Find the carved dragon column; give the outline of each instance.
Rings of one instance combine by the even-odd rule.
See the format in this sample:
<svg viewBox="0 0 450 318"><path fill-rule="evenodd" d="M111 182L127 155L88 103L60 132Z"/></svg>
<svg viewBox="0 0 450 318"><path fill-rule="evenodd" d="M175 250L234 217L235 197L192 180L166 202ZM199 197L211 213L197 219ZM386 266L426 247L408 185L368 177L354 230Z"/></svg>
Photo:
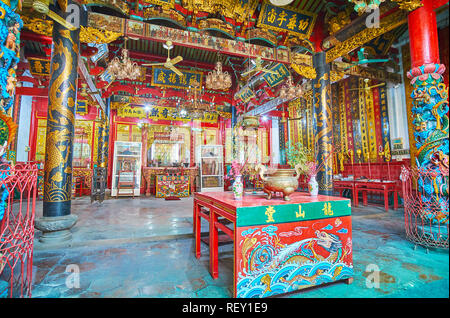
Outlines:
<svg viewBox="0 0 450 318"><path fill-rule="evenodd" d="M104 113L102 116L102 122L99 128L99 139L97 153L98 160L97 163L97 177L103 176L103 180L102 184L97 184L99 194L96 199L103 203L105 196L105 190L107 186L107 181L109 145L109 120L110 102L110 98L106 98L106 108Z"/></svg>
<svg viewBox="0 0 450 318"><path fill-rule="evenodd" d="M320 168L317 174L317 181L319 185L319 194L332 195L333 189L333 162L331 153L332 151L332 120L330 88L330 65L326 63L326 57L325 52L318 52L313 57L313 65L316 70L317 75L313 82L313 99L315 119L316 150L317 161L316 163Z"/></svg>
<svg viewBox="0 0 450 318"><path fill-rule="evenodd" d="M424 181L419 185L422 189L424 203L437 204L445 209L444 216L439 222L448 222L448 204L444 207L444 201L448 199L448 171L449 149L448 131L449 125L448 114L449 110L448 99L448 89L444 83L442 75L445 70L445 66L440 64L438 36L436 14L431 0L422 0L422 6L408 14L411 58L411 69L408 73L408 77L411 81L413 88L411 95L413 102L410 115L413 119L413 128L417 148L416 159L417 166L419 170L436 173L437 177L432 180Z"/></svg>
<svg viewBox="0 0 450 318"><path fill-rule="evenodd" d="M36 220L35 227L44 233L39 240L43 243L55 243L70 240L72 236L70 229L77 221L77 216L71 214L72 170L73 145L75 117L75 110L77 95L77 71L79 47L79 40L80 28L71 31L59 23L53 23L53 47L52 51L50 81L48 91L48 106L47 119L46 148L44 174L43 217ZM62 12L61 17L65 20L71 12ZM75 2L69 0L69 4L80 6Z"/></svg>

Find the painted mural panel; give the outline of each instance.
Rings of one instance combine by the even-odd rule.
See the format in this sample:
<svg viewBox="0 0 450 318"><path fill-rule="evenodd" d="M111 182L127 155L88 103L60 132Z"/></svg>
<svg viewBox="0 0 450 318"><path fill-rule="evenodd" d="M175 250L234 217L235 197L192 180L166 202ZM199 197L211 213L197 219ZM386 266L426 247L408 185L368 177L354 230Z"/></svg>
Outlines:
<svg viewBox="0 0 450 318"><path fill-rule="evenodd" d="M326 283L349 278L353 276L351 227L351 217L346 215L341 217L287 223L242 227L237 228L237 237L236 242L241 242L235 247L236 267L236 279L235 284L236 298L253 298L266 297L278 294L290 292Z"/></svg>

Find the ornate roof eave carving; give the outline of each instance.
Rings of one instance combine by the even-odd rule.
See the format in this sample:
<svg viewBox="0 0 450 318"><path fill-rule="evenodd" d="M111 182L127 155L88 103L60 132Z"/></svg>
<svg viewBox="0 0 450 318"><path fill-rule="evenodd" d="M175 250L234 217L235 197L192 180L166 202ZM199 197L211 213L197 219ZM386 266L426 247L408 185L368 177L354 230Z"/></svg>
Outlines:
<svg viewBox="0 0 450 318"><path fill-rule="evenodd" d="M83 0L83 4L89 7L89 6L93 6L106 7L123 14L127 16L129 15L130 11L130 6L126 1L120 0Z"/></svg>
<svg viewBox="0 0 450 318"><path fill-rule="evenodd" d="M142 12L142 17L144 21L161 20L165 20L173 23L180 26L182 28L186 28L187 25L186 20L186 15L181 12L177 10L169 8L163 7L162 10L158 10L152 7L146 7Z"/></svg>
<svg viewBox="0 0 450 318"><path fill-rule="evenodd" d="M400 9L410 11L412 11L418 8L423 6L421 0L392 0L397 3Z"/></svg>
<svg viewBox="0 0 450 318"><path fill-rule="evenodd" d="M250 6L248 3L240 4L244 1L224 0L213 0L209 1L197 0L181 0L181 6L192 12L196 13L203 12L210 14L219 14L236 22L236 24L240 24L244 22L248 19L248 16L253 16L254 13L258 5L258 1L251 1Z"/></svg>
<svg viewBox="0 0 450 318"><path fill-rule="evenodd" d="M271 31L266 29L258 28L248 28L245 34L247 41L258 40L262 40L273 46L277 46L278 38L278 36Z"/></svg>
<svg viewBox="0 0 450 318"><path fill-rule="evenodd" d="M80 42L85 43L94 43L99 44L106 43L110 43L116 40L121 36L124 34L122 33L103 29L99 29L91 27L85 27L81 26L80 35Z"/></svg>
<svg viewBox="0 0 450 318"><path fill-rule="evenodd" d="M369 28L365 27L359 32L349 37L343 41L336 41L330 49L326 51L326 57L327 63L331 62L343 55L348 53L362 46L368 42L390 31L407 22L407 15L403 10L399 10L381 19L379 28Z"/></svg>
<svg viewBox="0 0 450 318"><path fill-rule="evenodd" d="M24 28L29 30L35 33L46 36L52 36L53 26L53 21L36 17L34 17L26 15L22 15L22 20L24 24Z"/></svg>

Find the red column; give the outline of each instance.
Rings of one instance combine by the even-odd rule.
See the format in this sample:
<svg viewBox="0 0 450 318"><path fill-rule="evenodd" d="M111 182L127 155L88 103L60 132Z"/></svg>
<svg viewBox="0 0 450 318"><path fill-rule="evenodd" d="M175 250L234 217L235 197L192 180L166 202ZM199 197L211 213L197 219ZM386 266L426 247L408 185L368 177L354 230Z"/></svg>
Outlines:
<svg viewBox="0 0 450 318"><path fill-rule="evenodd" d="M107 185L110 190L112 186L113 165L114 153L114 147L116 139L117 129L117 125L115 121L116 112L118 112L116 110L112 110L110 116L110 121L109 125L110 125L109 145L108 170L108 181Z"/></svg>
<svg viewBox="0 0 450 318"><path fill-rule="evenodd" d="M142 167L147 167L147 161L148 143L147 145L148 139L148 130L147 126L143 126L141 131L142 133Z"/></svg>
<svg viewBox="0 0 450 318"><path fill-rule="evenodd" d="M32 100L32 108L30 124L30 129L29 140L30 150L28 153L28 161L33 161L37 158L36 157L37 140L37 130L38 122L36 114L37 110L36 109L36 101L34 97Z"/></svg>
<svg viewBox="0 0 450 318"><path fill-rule="evenodd" d="M442 75L445 71L446 67L440 63L438 35L436 17L433 7L433 1L435 6L437 1L427 0L422 0L423 6L410 13L408 17L408 21L410 40L411 62L411 69L407 74L413 88L411 95L414 104L409 110L411 118L414 118L412 125L409 129L415 132L414 134L417 150L415 157L419 170L433 173L433 178L423 178L421 184L418 183L418 193L421 193L419 201L424 202L422 207L423 215L427 215L427 222L443 224L448 223L448 215L442 220L439 215L443 212L441 202L449 199L445 189L445 159L449 156L448 129L448 90L444 83ZM439 202L437 206L433 204L430 202Z"/></svg>
<svg viewBox="0 0 450 318"><path fill-rule="evenodd" d="M194 133L195 133L193 129L192 124L191 125L190 143L190 167L194 167L195 165L195 142Z"/></svg>
<svg viewBox="0 0 450 318"><path fill-rule="evenodd" d="M437 28L436 14L433 9L433 0L422 0L423 6L411 12L408 16L408 24L410 41L411 63L412 64L411 68L418 67L427 64L440 64L439 53L438 31Z"/></svg>

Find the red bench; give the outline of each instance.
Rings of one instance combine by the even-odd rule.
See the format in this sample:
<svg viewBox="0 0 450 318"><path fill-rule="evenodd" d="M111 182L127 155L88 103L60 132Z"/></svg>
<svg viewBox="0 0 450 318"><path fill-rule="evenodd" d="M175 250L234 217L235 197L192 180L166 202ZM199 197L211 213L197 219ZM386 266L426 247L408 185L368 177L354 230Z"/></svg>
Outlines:
<svg viewBox="0 0 450 318"><path fill-rule="evenodd" d="M351 190L353 205L357 207L359 203L359 193L362 192L363 206L368 204L368 193L380 194L383 196L385 210L389 210L389 194L394 193L394 210L398 208L398 194L402 195L400 176L402 166L410 166L410 159L403 159L405 160L399 161L368 163L356 163L352 165L350 164L344 164L344 170L340 174L345 178L353 174L353 180L334 180L334 190L339 192L339 196L343 196L343 191L347 189Z"/></svg>

